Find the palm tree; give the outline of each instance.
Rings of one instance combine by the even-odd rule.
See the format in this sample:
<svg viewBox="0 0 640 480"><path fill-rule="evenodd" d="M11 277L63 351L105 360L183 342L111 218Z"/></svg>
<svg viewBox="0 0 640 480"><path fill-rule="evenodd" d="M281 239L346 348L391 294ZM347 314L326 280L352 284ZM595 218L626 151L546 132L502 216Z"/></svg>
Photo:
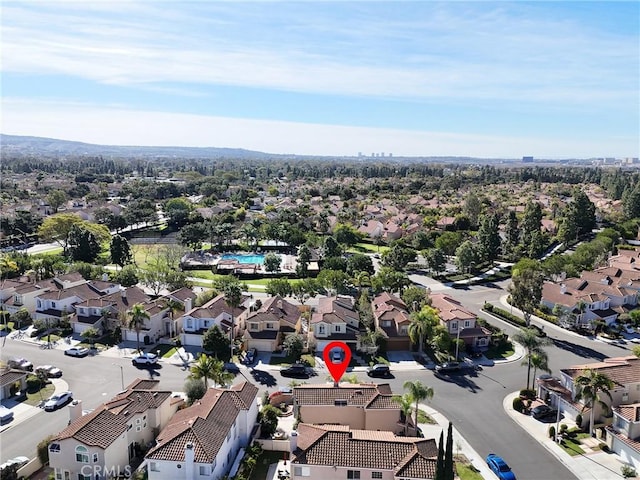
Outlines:
<svg viewBox="0 0 640 480"><path fill-rule="evenodd" d="M410 324L408 330L409 336L412 342L418 344L419 353L423 354L423 347L425 336L428 336L432 332L434 327L438 322L438 314L436 309L426 304L420 311L412 313L410 316Z"/></svg>
<svg viewBox="0 0 640 480"><path fill-rule="evenodd" d="M171 321L170 334L173 338L174 316L175 312L181 311L183 310L183 306L181 302L174 300L170 298L166 298L164 302L164 306L169 310Z"/></svg>
<svg viewBox="0 0 640 480"><path fill-rule="evenodd" d="M407 436L408 421L410 417L413 410L412 399L410 395L405 393L402 396L398 395L392 397L394 402L395 402L399 405L401 412L404 417L404 435Z"/></svg>
<svg viewBox="0 0 640 480"><path fill-rule="evenodd" d="M526 351L527 379L526 388L529 389L531 368L532 367L531 356L534 353L544 353L541 347L551 344L551 342L548 338L539 337L536 330L532 328L523 328L517 333L513 335L513 340L521 345Z"/></svg>
<svg viewBox="0 0 640 480"><path fill-rule="evenodd" d="M614 388L614 383L607 375L591 369L586 369L574 380L574 384L578 387L576 399L583 399L584 403L583 412L586 408L590 408L590 420L589 431L593 436L594 420L594 412L596 403L600 404L604 411L608 411L609 407L601 398L601 392L612 401L612 397L610 390Z"/></svg>
<svg viewBox="0 0 640 480"><path fill-rule="evenodd" d="M551 373L551 369L548 366L548 358L546 352L540 351L542 352L535 352L531 353L530 358L531 366L534 368L533 377L536 378L536 374L538 369L539 369L548 373ZM524 360L522 364L524 365L528 360Z"/></svg>
<svg viewBox="0 0 640 480"><path fill-rule="evenodd" d="M207 354L202 354L190 369L192 378L203 379L205 388L208 388L208 379L215 379L221 365L224 370L224 363L216 358L205 355Z"/></svg>
<svg viewBox="0 0 640 480"><path fill-rule="evenodd" d="M415 426L417 430L418 424L418 403L423 400L429 400L433 398L434 392L433 388L427 386L422 384L418 379L414 381L408 381L404 382L403 387L404 389L409 390L409 395L411 399L415 402Z"/></svg>
<svg viewBox="0 0 640 480"><path fill-rule="evenodd" d="M146 311L144 305L141 303L136 303L131 309L127 311L127 319L128 317L127 328L135 330L136 334L137 346L137 351L140 352L139 343L139 338L140 332L146 320L149 320L150 316Z"/></svg>

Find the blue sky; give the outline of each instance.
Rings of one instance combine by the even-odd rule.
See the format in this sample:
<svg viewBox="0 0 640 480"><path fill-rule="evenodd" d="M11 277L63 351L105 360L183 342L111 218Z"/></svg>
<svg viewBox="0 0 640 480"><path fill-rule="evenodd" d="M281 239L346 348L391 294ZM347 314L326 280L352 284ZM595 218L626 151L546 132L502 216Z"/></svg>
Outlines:
<svg viewBox="0 0 640 480"><path fill-rule="evenodd" d="M640 2L480 2L330 1L269 2L73 1L3 1L1 23L2 133L43 136L104 144L206 146L245 148L275 153L346 155L381 153L414 156L450 155L517 159L526 154L542 158L638 157L640 148Z"/></svg>

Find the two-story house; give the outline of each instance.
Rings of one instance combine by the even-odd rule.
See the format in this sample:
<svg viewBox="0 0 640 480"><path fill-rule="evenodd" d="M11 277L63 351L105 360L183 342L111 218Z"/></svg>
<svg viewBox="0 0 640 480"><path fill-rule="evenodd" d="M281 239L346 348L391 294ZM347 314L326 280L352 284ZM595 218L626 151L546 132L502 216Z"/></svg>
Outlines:
<svg viewBox="0 0 640 480"><path fill-rule="evenodd" d="M491 335L490 331L483 327L476 325L476 315L464 308L461 303L448 295L443 293L432 293L430 296L432 302L432 306L437 309L441 324L445 326L450 336L464 341L465 345L472 350L480 351L485 350L489 347Z"/></svg>
<svg viewBox="0 0 640 480"><path fill-rule="evenodd" d="M202 398L189 407L179 411L157 437L155 446L151 448L145 457L147 462L149 480L183 480L219 479L228 473L241 449L249 444L258 413L257 397L258 389L252 383L244 382L227 389L209 388Z"/></svg>
<svg viewBox="0 0 640 480"><path fill-rule="evenodd" d="M357 348L357 335L359 332L359 314L355 307L355 301L352 297L342 296L327 297L320 298L318 304L316 311L312 313L310 322L309 343L311 345L315 344L316 351L321 352L327 344L333 341L340 341L344 342L354 350Z"/></svg>
<svg viewBox="0 0 640 480"><path fill-rule="evenodd" d="M234 338L237 338L243 320L243 316L247 313L250 297L243 296L240 306L234 308L229 305L225 299L224 294L220 294L203 305L192 309L186 312L181 318L182 326L182 344L202 347L202 338L205 332L211 327L216 325L225 332L230 332L233 323L234 329Z"/></svg>
<svg viewBox="0 0 640 480"><path fill-rule="evenodd" d="M293 399L294 415L302 422L310 424L335 424L348 425L351 429L381 431L385 431L414 436L416 431L410 417L405 417L401 411L398 403L394 401L391 389L388 384L350 384L342 383L337 386L325 384L304 384L293 388Z"/></svg>
<svg viewBox="0 0 640 480"><path fill-rule="evenodd" d="M10 313L14 314L21 309L26 309L30 314L34 314L36 306L36 298L40 295L56 288L55 284L51 280L33 281L27 277L21 277L14 279L5 279L0 282L0 305L1 309Z"/></svg>
<svg viewBox="0 0 640 480"><path fill-rule="evenodd" d="M411 346L411 342L408 331L410 322L409 314L406 304L399 298L386 292L384 292L374 298L372 302L372 308L375 327L384 333L386 341L387 350L393 351L404 350L410 350Z"/></svg>
<svg viewBox="0 0 640 480"><path fill-rule="evenodd" d="M259 351L272 352L277 350L282 344L287 335L302 332L301 312L298 306L288 302L279 296L274 296L269 298L256 310L250 312L243 319L243 340L245 349L255 348Z"/></svg>
<svg viewBox="0 0 640 480"><path fill-rule="evenodd" d="M308 480L343 479L422 480L435 478L438 449L434 439L397 436L391 432L350 429L347 425L313 425L300 423L296 432L292 432L290 437L291 461L291 480L303 479Z"/></svg>
<svg viewBox="0 0 640 480"><path fill-rule="evenodd" d="M73 420L70 425L55 436L48 445L50 466L54 469L54 479L59 480L77 479L82 480L92 480L131 473L131 463L140 459L141 449L148 446L168 423L183 401L180 397L173 397L171 391L156 391L159 381L138 379L115 397L86 415L82 415L82 403L75 401L69 406Z"/></svg>
<svg viewBox="0 0 640 480"><path fill-rule="evenodd" d="M611 450L617 453L623 461L629 463L636 469L640 469L640 402L622 405L613 408L613 421L611 426L607 427L607 442Z"/></svg>

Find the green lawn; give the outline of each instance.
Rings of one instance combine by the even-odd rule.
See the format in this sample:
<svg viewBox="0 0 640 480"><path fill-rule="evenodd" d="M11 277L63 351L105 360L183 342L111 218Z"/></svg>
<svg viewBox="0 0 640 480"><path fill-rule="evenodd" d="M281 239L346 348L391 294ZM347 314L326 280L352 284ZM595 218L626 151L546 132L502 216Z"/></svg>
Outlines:
<svg viewBox="0 0 640 480"><path fill-rule="evenodd" d="M33 393L27 393L27 398L24 403L32 406L36 406L40 404L42 400L47 400L51 396L52 396L55 390L55 386L52 384L47 384L45 387L38 391Z"/></svg>
<svg viewBox="0 0 640 480"><path fill-rule="evenodd" d="M477 470L472 465L468 464L463 464L458 462L456 465L456 469L460 480L483 480L483 478Z"/></svg>
<svg viewBox="0 0 640 480"><path fill-rule="evenodd" d="M276 463L283 458L283 452L263 451L257 459L255 468L254 469L249 480L266 480L268 471L270 464Z"/></svg>
<svg viewBox="0 0 640 480"><path fill-rule="evenodd" d="M158 344L156 349L154 350L159 350L160 352L160 356L163 358L168 358L172 356L172 355L176 353L176 348L173 346L169 344ZM156 353L158 352L153 352Z"/></svg>
<svg viewBox="0 0 640 480"><path fill-rule="evenodd" d="M512 344L507 344L507 345L496 347L497 346L492 346L485 352L485 356L489 359L503 359L507 358L515 353L515 351Z"/></svg>
<svg viewBox="0 0 640 480"><path fill-rule="evenodd" d="M420 409L418 409L418 423L434 424L436 423L434 419L427 414L427 413Z"/></svg>
<svg viewBox="0 0 640 480"><path fill-rule="evenodd" d="M389 250L389 246L382 245L378 246L374 244L364 243L358 243L353 247L348 250L348 252L353 253L379 253L381 254L386 251Z"/></svg>
<svg viewBox="0 0 640 480"><path fill-rule="evenodd" d="M58 255L63 253L63 248L61 247L55 247L51 249L37 253L34 257L41 256L47 256Z"/></svg>

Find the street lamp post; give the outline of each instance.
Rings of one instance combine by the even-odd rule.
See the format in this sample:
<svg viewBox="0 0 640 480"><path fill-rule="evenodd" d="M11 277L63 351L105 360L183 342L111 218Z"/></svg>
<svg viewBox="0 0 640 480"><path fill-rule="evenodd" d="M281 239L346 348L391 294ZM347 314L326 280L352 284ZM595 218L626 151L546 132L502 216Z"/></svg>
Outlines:
<svg viewBox="0 0 640 480"><path fill-rule="evenodd" d="M560 413L560 394L556 392L554 396L556 397L556 408L557 412L556 419L556 443L560 437L559 438L559 433Z"/></svg>
<svg viewBox="0 0 640 480"><path fill-rule="evenodd" d="M125 390L124 381L123 366L114 363L111 365L119 367L121 371L121 388L123 392Z"/></svg>
<svg viewBox="0 0 640 480"><path fill-rule="evenodd" d="M458 361L459 348L460 330L460 325L458 321L457 327L456 346L456 351L455 360Z"/></svg>

